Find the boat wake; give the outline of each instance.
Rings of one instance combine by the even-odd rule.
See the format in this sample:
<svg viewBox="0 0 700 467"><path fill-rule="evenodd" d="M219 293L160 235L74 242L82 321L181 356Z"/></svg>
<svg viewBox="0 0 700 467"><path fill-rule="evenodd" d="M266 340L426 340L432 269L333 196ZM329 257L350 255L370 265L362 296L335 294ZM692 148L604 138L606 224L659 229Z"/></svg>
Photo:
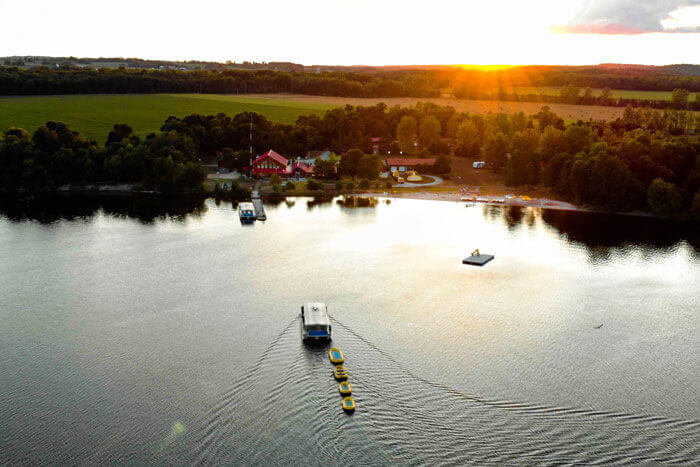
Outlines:
<svg viewBox="0 0 700 467"><path fill-rule="evenodd" d="M316 348L304 346L295 332L297 319L289 323L267 347L256 362L203 418L200 430L194 434L194 462L202 464L240 463L253 464L385 464L391 462L414 464L590 463L597 462L633 463L648 462L693 463L700 459L700 421L668 419L656 416L591 410L569 407L551 407L512 401L494 400L464 392L424 378L405 367L392 356L334 317L334 344L344 350L357 410L351 417L343 412L337 383L333 378L326 347Z"/></svg>

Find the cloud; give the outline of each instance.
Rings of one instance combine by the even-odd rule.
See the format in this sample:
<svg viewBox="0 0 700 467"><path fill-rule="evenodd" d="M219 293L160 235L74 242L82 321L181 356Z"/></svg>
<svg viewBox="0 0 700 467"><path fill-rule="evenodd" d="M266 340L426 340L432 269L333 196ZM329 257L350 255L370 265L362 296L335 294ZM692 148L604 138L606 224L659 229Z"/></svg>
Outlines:
<svg viewBox="0 0 700 467"><path fill-rule="evenodd" d="M573 34L639 34L653 32L700 32L700 0L582 0L574 12L567 24L551 28L555 32Z"/></svg>

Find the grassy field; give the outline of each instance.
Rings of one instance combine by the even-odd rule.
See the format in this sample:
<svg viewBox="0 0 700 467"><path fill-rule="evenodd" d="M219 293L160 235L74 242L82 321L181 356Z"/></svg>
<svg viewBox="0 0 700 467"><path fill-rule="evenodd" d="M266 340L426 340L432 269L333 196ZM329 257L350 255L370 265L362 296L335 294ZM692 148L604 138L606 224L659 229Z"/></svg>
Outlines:
<svg viewBox="0 0 700 467"><path fill-rule="evenodd" d="M214 114L221 112L231 115L247 110L260 113L277 122L292 123L301 115L317 114L321 115L330 108L347 105L372 105L383 102L390 106L400 105L409 106L419 102L433 102L437 104L454 106L458 111L480 114L491 112L503 112L512 113L522 111L528 115L538 113L543 103L483 101L456 99L446 97L426 99L416 98L353 98L299 95L264 95L160 94L112 95L88 95L0 97L0 131L12 126L19 126L32 132L39 126L50 120L66 122L72 128L103 144L114 123L126 123L132 126L137 134L146 134L159 129L169 115L183 117L191 113ZM567 121L584 120L611 120L621 115L624 109L613 107L558 104L549 104L550 108Z"/></svg>
<svg viewBox="0 0 700 467"><path fill-rule="evenodd" d="M653 100L671 101L671 91L652 91L630 90L611 90L613 97L618 98ZM562 87L550 86L541 86L539 87L518 87L514 90L520 94L528 94L559 95ZM592 89L594 96L601 96L602 89L599 88ZM584 88L581 89L581 94L583 94Z"/></svg>
<svg viewBox="0 0 700 467"><path fill-rule="evenodd" d="M22 127L32 132L39 126L50 120L66 122L72 129L79 131L103 144L114 123L126 123L132 126L137 134L144 134L159 130L166 118L171 115L182 117L192 113L213 114L221 112L231 115L248 110L262 114L275 121L285 123L293 123L300 115L321 114L335 105L310 102L298 102L282 99L265 99L244 97L232 95L166 94L151 94L147 95L78 95L54 96L0 97L0 132L11 126Z"/></svg>

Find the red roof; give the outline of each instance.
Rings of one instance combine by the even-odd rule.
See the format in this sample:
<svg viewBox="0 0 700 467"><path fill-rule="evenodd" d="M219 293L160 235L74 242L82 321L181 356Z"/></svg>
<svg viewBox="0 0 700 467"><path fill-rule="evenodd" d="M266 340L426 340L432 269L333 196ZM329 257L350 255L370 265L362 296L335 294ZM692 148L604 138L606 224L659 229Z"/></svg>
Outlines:
<svg viewBox="0 0 700 467"><path fill-rule="evenodd" d="M313 167L303 162L298 161L300 162L295 162L292 167L293 172L297 170L298 169L302 172L309 174L313 172Z"/></svg>
<svg viewBox="0 0 700 467"><path fill-rule="evenodd" d="M428 165L434 165L436 158L387 158L385 163L389 166L405 166Z"/></svg>
<svg viewBox="0 0 700 467"><path fill-rule="evenodd" d="M270 158L285 166L288 164L288 159L281 155L270 149L269 151L261 155L252 162L253 167L266 158Z"/></svg>

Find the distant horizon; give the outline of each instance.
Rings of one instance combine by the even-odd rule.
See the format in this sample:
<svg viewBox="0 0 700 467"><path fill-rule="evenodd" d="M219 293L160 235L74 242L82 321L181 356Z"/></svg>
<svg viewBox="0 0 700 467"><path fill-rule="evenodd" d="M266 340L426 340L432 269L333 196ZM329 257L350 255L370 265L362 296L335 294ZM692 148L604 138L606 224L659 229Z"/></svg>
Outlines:
<svg viewBox="0 0 700 467"><path fill-rule="evenodd" d="M194 5L158 0L147 1L124 0L117 5L89 0L66 0L60 3L31 0L20 2L0 1L0 9L7 20L0 29L0 56L98 56L157 57L161 60L242 61L274 61L307 64L335 63L339 66L398 66L414 63L426 65L457 64L497 65L501 64L522 65L529 64L575 66L609 63L656 65L700 62L700 0L536 0L529 2L514 0L465 1L437 0L428 3L416 0L324 0L233 2L201 0Z"/></svg>
<svg viewBox="0 0 700 467"><path fill-rule="evenodd" d="M292 60L241 59L209 60L198 58L184 58L176 59L147 57L141 56L107 55L80 56L75 54L63 55L30 54L24 54L0 56L0 59L6 59L34 57L57 59L67 59L72 58L82 60L97 60L102 59L113 60L118 59L185 63L200 62L224 64L229 63L241 64L246 63L266 64L275 63L288 63L310 67L318 66L331 67L370 67L374 68L389 67L431 67L498 68L543 66L580 67L610 66L649 67L684 66L700 66L700 63L682 62L672 62L660 64L656 64L625 62L607 62L574 64L556 63L524 63L520 64L510 63L401 63L370 64L366 63L343 64L339 63L304 63L300 61Z"/></svg>

